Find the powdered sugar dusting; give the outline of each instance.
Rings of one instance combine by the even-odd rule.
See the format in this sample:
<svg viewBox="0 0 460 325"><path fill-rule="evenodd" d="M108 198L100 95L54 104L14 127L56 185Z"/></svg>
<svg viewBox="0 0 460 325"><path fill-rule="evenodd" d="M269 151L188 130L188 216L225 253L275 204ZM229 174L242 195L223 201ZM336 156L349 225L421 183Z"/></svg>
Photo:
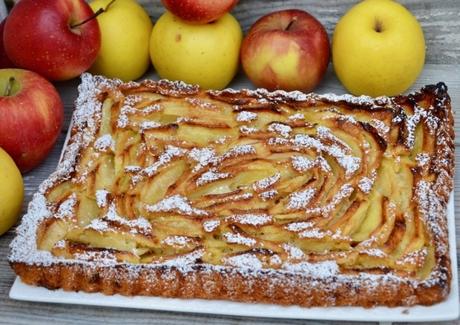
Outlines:
<svg viewBox="0 0 460 325"><path fill-rule="evenodd" d="M242 111L238 113L236 117L236 121L241 122L249 122L257 119L257 114L253 112L247 111Z"/></svg>
<svg viewBox="0 0 460 325"><path fill-rule="evenodd" d="M238 145L234 147L229 150L223 155L223 159L232 158L247 155L255 154L256 152L254 146L247 144L243 145Z"/></svg>
<svg viewBox="0 0 460 325"><path fill-rule="evenodd" d="M110 134L107 134L100 137L95 141L94 145L95 149L99 151L104 152L110 149L110 150L114 151L115 149L115 143Z"/></svg>
<svg viewBox="0 0 460 325"><path fill-rule="evenodd" d="M271 146L284 145L288 145L290 143L288 139L276 137L275 138L271 137L273 138L268 138L270 139L266 142Z"/></svg>
<svg viewBox="0 0 460 325"><path fill-rule="evenodd" d="M274 132L280 135L285 138L288 138L291 132L292 132L292 128L288 125L287 125L280 123L273 123L269 125L268 130L272 132Z"/></svg>
<svg viewBox="0 0 460 325"><path fill-rule="evenodd" d="M220 203L232 202L246 200L251 199L254 195L251 193L243 193L241 194L231 195L219 200Z"/></svg>
<svg viewBox="0 0 460 325"><path fill-rule="evenodd" d="M335 194L329 203L323 206L319 207L310 208L306 209L306 213L315 214L319 214L325 217L327 217L331 211L333 211L338 204L343 200L348 197L354 192L354 188L351 184L347 183L343 184L340 188Z"/></svg>
<svg viewBox="0 0 460 325"><path fill-rule="evenodd" d="M110 228L108 222L100 219L93 219L86 227L85 225L85 229L91 229L100 232L114 231L114 230Z"/></svg>
<svg viewBox="0 0 460 325"><path fill-rule="evenodd" d="M316 191L312 188L308 188L308 189L301 191L292 193L289 197L289 202L288 200L287 208L291 210L297 210L306 208L314 196Z"/></svg>
<svg viewBox="0 0 460 325"><path fill-rule="evenodd" d="M281 176L280 172L275 174L269 177L262 179L258 181L253 184L253 189L257 192L263 191L272 186L280 180Z"/></svg>
<svg viewBox="0 0 460 325"><path fill-rule="evenodd" d="M310 262L290 263L284 263L283 268L292 272L299 272L313 277L322 279L323 278L336 276L339 272L339 267L335 261L325 261L327 262L308 263Z"/></svg>
<svg viewBox="0 0 460 325"><path fill-rule="evenodd" d="M184 247L188 245L192 240L189 238L185 236L169 236L162 240L162 244L163 243L167 245L172 246Z"/></svg>
<svg viewBox="0 0 460 325"><path fill-rule="evenodd" d="M384 258L388 255L380 249L373 248L369 248L360 251L360 254L364 254L372 257L383 258Z"/></svg>
<svg viewBox="0 0 460 325"><path fill-rule="evenodd" d="M29 264L34 264L48 266L55 262L56 258L50 252L42 250L38 250L36 236L39 224L46 218L52 216L47 206L45 196L41 193L36 193L29 205L28 212L22 219L20 226L16 230L16 236L10 244L11 250L9 257L10 261L26 262Z"/></svg>
<svg viewBox="0 0 460 325"><path fill-rule="evenodd" d="M124 100L122 107L120 109L120 113L117 122L117 127L120 128L125 128L129 125L129 120L128 115L136 112L136 109L133 107L137 104L142 100L142 96L138 95L128 95Z"/></svg>
<svg viewBox="0 0 460 325"><path fill-rule="evenodd" d="M265 214L241 214L237 215L233 215L226 217L226 221L234 222L245 225L260 226L265 225L271 223L272 219L273 218L269 215Z"/></svg>
<svg viewBox="0 0 460 325"><path fill-rule="evenodd" d="M193 168L192 172L196 172L209 165L211 165L217 162L217 155L214 149L212 148L206 147L208 148L193 148L188 154L189 157L197 162L197 165Z"/></svg>
<svg viewBox="0 0 460 325"><path fill-rule="evenodd" d="M75 258L82 261L90 262L95 262L100 263L104 265L111 266L113 266L117 264L117 260L116 255L111 252L107 251L86 251L83 253L78 253L74 254L74 258Z"/></svg>
<svg viewBox="0 0 460 325"><path fill-rule="evenodd" d="M103 208L107 206L107 198L110 193L106 190L97 190L95 196L96 194L96 202L99 208Z"/></svg>
<svg viewBox="0 0 460 325"><path fill-rule="evenodd" d="M151 212L175 212L183 215L194 216L207 216L208 212L204 210L192 207L190 203L187 198L179 195L175 195L168 197L153 205L147 205L146 209Z"/></svg>
<svg viewBox="0 0 460 325"><path fill-rule="evenodd" d="M334 234L330 231L324 231L320 229L316 228L312 228L303 231L299 233L299 237L302 238L317 239L321 239L327 237L332 237L333 235Z"/></svg>
<svg viewBox="0 0 460 325"><path fill-rule="evenodd" d="M107 214L102 218L105 220L115 222L122 225L129 227L131 233L136 234L139 232L144 233L150 233L152 230L152 226L148 220L140 216L138 218L129 220L119 215L113 202L109 207Z"/></svg>
<svg viewBox="0 0 460 325"><path fill-rule="evenodd" d="M445 210L439 200L439 198L435 191L432 189L431 184L425 181L419 181L415 189L415 196L418 206L419 212L432 233L437 244L437 248L442 254L446 254L448 250L448 246L445 239L447 231L445 228L445 223L440 223L437 219L442 215Z"/></svg>
<svg viewBox="0 0 460 325"><path fill-rule="evenodd" d="M314 224L313 222L294 222L290 223L286 226L285 227L287 230L295 232L301 231L306 229L311 228L315 225Z"/></svg>
<svg viewBox="0 0 460 325"><path fill-rule="evenodd" d="M361 159L358 157L354 157L346 153L349 149L347 150L342 147L342 148L337 145L327 146L323 144L317 139L305 134L296 134L292 142L295 146L315 149L320 152L324 152L330 155L335 158L341 167L344 168L347 177L351 177L360 167Z"/></svg>
<svg viewBox="0 0 460 325"><path fill-rule="evenodd" d="M230 177L230 173L222 173L218 172L214 169L210 169L210 170L204 173L197 179L196 184L197 186L201 186L212 182Z"/></svg>
<svg viewBox="0 0 460 325"><path fill-rule="evenodd" d="M315 167L319 167L323 172L328 173L332 171L330 166L326 159L324 157L320 156L317 157L313 160L303 156L293 156L292 159L292 165L295 170L301 173L302 173L311 169Z"/></svg>
<svg viewBox="0 0 460 325"><path fill-rule="evenodd" d="M174 158L184 156L187 151L184 149L169 145L168 145L165 150L154 164L146 168L142 171L143 174L148 176L151 177L156 174L161 167L165 166L171 162Z"/></svg>
<svg viewBox="0 0 460 325"><path fill-rule="evenodd" d="M300 113L295 113L297 114L290 115L288 118L288 119L293 121L300 120L304 120L305 118L304 114Z"/></svg>
<svg viewBox="0 0 460 325"><path fill-rule="evenodd" d="M278 191L276 189L273 189L259 193L259 197L264 201L267 201L273 199L278 195Z"/></svg>
<svg viewBox="0 0 460 325"><path fill-rule="evenodd" d="M204 100L196 98L190 97L186 97L184 100L189 103L196 107L198 107L206 109L217 109L217 106L211 102Z"/></svg>
<svg viewBox="0 0 460 325"><path fill-rule="evenodd" d="M224 144L228 139L228 137L226 136L221 136L223 137L219 137L215 142L217 144Z"/></svg>
<svg viewBox="0 0 460 325"><path fill-rule="evenodd" d="M225 258L224 261L225 264L231 266L240 268L247 269L247 268L255 270L260 269L262 268L262 264L260 260L255 255L247 253L248 254L242 254L229 257Z"/></svg>
<svg viewBox="0 0 460 325"><path fill-rule="evenodd" d="M141 168L143 167L134 165L129 165L124 167L125 172L130 173L134 173L139 172L143 169Z"/></svg>
<svg viewBox="0 0 460 325"><path fill-rule="evenodd" d="M142 114L146 115L150 114L154 112L158 112L162 110L162 108L161 104L157 103L149 105L143 107L140 111Z"/></svg>
<svg viewBox="0 0 460 325"><path fill-rule="evenodd" d="M406 134L405 145L409 148L413 148L415 141L415 132L418 125L425 119L429 125L431 125L430 129L433 130L437 128L438 118L431 115L429 111L422 108L416 105L414 110L414 114L406 118L404 122L405 122Z"/></svg>
<svg viewBox="0 0 460 325"><path fill-rule="evenodd" d="M270 265L274 265L279 266L281 263L282 265L282 260L278 254L274 254L276 255L272 255L269 260Z"/></svg>
<svg viewBox="0 0 460 325"><path fill-rule="evenodd" d="M382 138L386 139L388 134L391 128L382 121L377 119L372 119L370 122L371 125L376 129L378 133Z"/></svg>
<svg viewBox="0 0 460 325"><path fill-rule="evenodd" d="M370 192L372 189L374 183L377 176L377 173L375 169L370 175L370 177L362 177L358 182L358 186L360 190L364 193L370 193Z"/></svg>
<svg viewBox="0 0 460 325"><path fill-rule="evenodd" d="M74 209L77 202L77 197L75 193L69 196L65 201L61 203L58 209L56 217L61 218L68 218L72 217L74 213Z"/></svg>
<svg viewBox="0 0 460 325"><path fill-rule="evenodd" d="M399 265L404 264L411 264L421 266L423 265L423 263L428 255L428 251L426 247L422 247L424 248L409 253L405 255L400 259L395 262Z"/></svg>
<svg viewBox="0 0 460 325"><path fill-rule="evenodd" d="M289 258L294 259L301 259L305 257L305 255L302 250L295 246L289 244L283 243L285 244L282 244L283 249L285 250L288 255Z"/></svg>
<svg viewBox="0 0 460 325"><path fill-rule="evenodd" d="M161 124L155 121L145 121L140 124L140 130L143 131L147 130L154 129L161 127Z"/></svg>
<svg viewBox="0 0 460 325"><path fill-rule="evenodd" d="M425 167L430 161L430 155L427 153L420 153L416 155L415 159L417 162L419 167Z"/></svg>
<svg viewBox="0 0 460 325"><path fill-rule="evenodd" d="M253 134L259 132L259 129L253 127L249 127L244 125L245 126L241 126L239 130L240 130L241 133L246 135L251 134Z"/></svg>
<svg viewBox="0 0 460 325"><path fill-rule="evenodd" d="M252 238L246 237L238 233L227 232L222 235L226 242L232 244L236 244L248 246L250 247L255 245L256 244L256 240Z"/></svg>
<svg viewBox="0 0 460 325"><path fill-rule="evenodd" d="M220 221L218 220L207 220L203 222L203 229L207 232L212 232L219 227L220 223Z"/></svg>

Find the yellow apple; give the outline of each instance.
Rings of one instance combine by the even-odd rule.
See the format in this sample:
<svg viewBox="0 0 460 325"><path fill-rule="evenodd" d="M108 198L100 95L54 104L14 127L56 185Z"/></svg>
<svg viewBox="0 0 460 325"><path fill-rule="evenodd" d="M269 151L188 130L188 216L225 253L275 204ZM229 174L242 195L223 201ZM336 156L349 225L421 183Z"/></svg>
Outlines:
<svg viewBox="0 0 460 325"><path fill-rule="evenodd" d="M117 0L109 5L112 0L97 0L89 4L95 13L100 7L107 10L97 17L101 32L101 47L97 58L90 70L92 73L104 75L108 77L121 79L125 81L133 80L142 76L148 68L150 63L149 56L149 39L153 25L150 18L145 10L134 0Z"/></svg>
<svg viewBox="0 0 460 325"><path fill-rule="evenodd" d="M239 61L239 53L242 37L241 27L235 18L231 14L226 14L218 20L211 23L199 25L188 23L167 12L157 21L153 29L150 42L150 53L153 64L160 77L172 80L181 80L193 84L197 84L206 89L221 89L227 86L237 72Z"/></svg>
<svg viewBox="0 0 460 325"><path fill-rule="evenodd" d="M23 183L21 174L13 160L4 150L0 148L0 235L4 234L5 232L15 224L20 213L23 200Z"/></svg>
<svg viewBox="0 0 460 325"><path fill-rule="evenodd" d="M388 0L365 0L351 8L340 20L336 26L333 36L332 52L334 69L338 77L348 91L356 95L364 94L373 96L386 95L396 95L405 91L414 83L423 68L425 57L425 43L422 28L416 19L406 8L394 1Z"/></svg>

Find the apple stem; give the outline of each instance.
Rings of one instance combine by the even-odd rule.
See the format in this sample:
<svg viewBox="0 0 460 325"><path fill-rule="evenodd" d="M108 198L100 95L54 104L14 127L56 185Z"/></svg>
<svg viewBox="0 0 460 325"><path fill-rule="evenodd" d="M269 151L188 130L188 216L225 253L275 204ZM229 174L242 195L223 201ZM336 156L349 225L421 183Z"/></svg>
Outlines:
<svg viewBox="0 0 460 325"><path fill-rule="evenodd" d="M381 21L377 19L375 22L375 27L374 27L376 32L379 33L383 32L383 25Z"/></svg>
<svg viewBox="0 0 460 325"><path fill-rule="evenodd" d="M109 2L105 8L100 8L92 15L86 19L78 23L70 25L70 28L75 28L80 26L86 23L91 20L95 19L97 17L101 14L107 11L109 8L116 0L113 0Z"/></svg>
<svg viewBox="0 0 460 325"><path fill-rule="evenodd" d="M4 91L3 96L10 96L11 94L12 89L13 85L14 81L15 83L15 79L12 75L9 79Z"/></svg>
<svg viewBox="0 0 460 325"><path fill-rule="evenodd" d="M292 19L294 20L291 20L287 26L286 25L285 31L288 31L296 20L297 19Z"/></svg>

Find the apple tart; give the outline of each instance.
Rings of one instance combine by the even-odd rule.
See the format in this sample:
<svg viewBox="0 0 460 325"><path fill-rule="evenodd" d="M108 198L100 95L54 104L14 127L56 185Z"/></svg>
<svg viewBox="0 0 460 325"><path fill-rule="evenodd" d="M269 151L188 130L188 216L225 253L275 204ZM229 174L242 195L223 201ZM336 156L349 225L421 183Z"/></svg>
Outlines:
<svg viewBox="0 0 460 325"><path fill-rule="evenodd" d="M70 137L58 168L40 187L35 195L11 245L9 262L25 283L55 289L113 294L216 299L308 306L407 306L417 304L429 305L443 300L450 291L451 269L449 255L446 207L453 184L454 158L453 118L446 86L442 83L425 87L419 92L404 96L376 98L259 90L205 91L185 83L165 81L122 82L84 73L79 90Z"/></svg>

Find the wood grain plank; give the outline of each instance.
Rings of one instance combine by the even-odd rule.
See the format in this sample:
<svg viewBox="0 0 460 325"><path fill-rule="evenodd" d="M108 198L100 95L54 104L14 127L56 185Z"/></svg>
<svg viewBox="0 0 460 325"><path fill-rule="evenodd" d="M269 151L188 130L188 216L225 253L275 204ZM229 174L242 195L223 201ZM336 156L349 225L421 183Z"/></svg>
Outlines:
<svg viewBox="0 0 460 325"><path fill-rule="evenodd" d="M424 31L427 48L427 52L426 63L440 63L445 64L458 62L460 58L460 5L458 0L438 0L432 1L402 0L397 1L405 5L417 18L421 24ZM247 31L252 24L261 16L279 9L299 8L307 11L314 15L323 24L331 37L334 28L340 17L350 8L359 1L355 0L327 0L321 1L309 0L283 1L266 0L262 1L258 0L240 0L239 4L234 8L233 13L240 23L244 31ZM140 0L140 1L155 21L165 10L161 4L160 0Z"/></svg>
<svg viewBox="0 0 460 325"><path fill-rule="evenodd" d="M13 236L13 230L0 238L0 324L23 324L40 323L77 324L99 323L110 324L227 324L280 324L279 320L214 316L108 308L73 306L20 302L8 299L8 292L15 277L6 260L9 244ZM416 15L423 27L427 44L427 63L422 74L411 90L418 90L422 85L444 81L449 87L455 112L460 105L460 2L456 0L438 0L428 1L406 0L401 2ZM258 17L277 9L300 8L308 11L317 17L325 26L330 36L339 18L357 1L353 0L329 0L325 1L305 0L284 0L272 1L241 0L234 12L246 32ZM26 195L23 211L40 183L55 169L73 109L73 103L76 97L78 80L73 80L56 84L65 103L65 127L58 142L49 157L36 170L24 176ZM317 91L318 93L333 92L338 94L346 92L334 75L331 67ZM147 9L155 21L164 10L159 0L139 0ZM460 166L456 166L455 189L455 210L460 209ZM292 320L281 322L285 324L349 324L341 322L300 321ZM254 88L241 76L230 85L236 88L243 87ZM456 216L457 248L460 248L460 216ZM460 160L460 137L457 141L456 161ZM459 135L460 116L455 114L456 131ZM155 78L155 74L151 72L147 76ZM445 324L459 324L456 320Z"/></svg>

